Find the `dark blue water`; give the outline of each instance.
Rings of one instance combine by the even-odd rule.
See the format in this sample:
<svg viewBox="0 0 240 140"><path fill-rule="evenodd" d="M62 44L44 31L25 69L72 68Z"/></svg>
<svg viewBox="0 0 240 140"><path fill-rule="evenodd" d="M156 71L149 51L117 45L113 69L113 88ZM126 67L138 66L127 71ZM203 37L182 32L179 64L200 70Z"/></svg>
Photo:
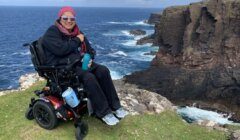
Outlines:
<svg viewBox="0 0 240 140"><path fill-rule="evenodd" d="M137 46L135 44L137 38L129 35L128 31L132 29L141 29L146 30L148 34L153 33L154 27L143 23L149 17L151 12L158 12L162 9L147 9L125 8L75 8L77 15L77 23L88 38L97 52L96 61L99 63L106 65L110 68L112 76L115 79L119 78L134 71L144 69L148 67L153 56L142 55L146 52L157 49L149 45ZM15 88L19 86L18 80L21 75L34 71L30 58L30 54L27 48L22 47L22 44L33 41L42 36L49 26L53 24L57 16L58 7L0 7L1 22L0 23L0 90Z"/></svg>

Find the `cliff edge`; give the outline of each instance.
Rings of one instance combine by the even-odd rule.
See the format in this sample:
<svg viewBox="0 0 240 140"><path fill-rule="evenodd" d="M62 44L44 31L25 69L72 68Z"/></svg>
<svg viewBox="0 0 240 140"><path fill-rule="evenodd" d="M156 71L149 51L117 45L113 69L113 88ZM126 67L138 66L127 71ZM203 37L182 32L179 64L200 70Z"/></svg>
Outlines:
<svg viewBox="0 0 240 140"><path fill-rule="evenodd" d="M165 9L162 14L161 19L158 23L155 24L154 44L159 45L159 50L152 62L152 66L147 70L135 73L126 77L126 81L136 84L143 88L159 93L176 103L181 104L185 104L194 100L202 102L203 100L202 106L227 112L231 111L235 113L233 119L240 120L240 115L239 111L240 107L240 0L209 0L203 2L195 3L185 6L170 7Z"/></svg>

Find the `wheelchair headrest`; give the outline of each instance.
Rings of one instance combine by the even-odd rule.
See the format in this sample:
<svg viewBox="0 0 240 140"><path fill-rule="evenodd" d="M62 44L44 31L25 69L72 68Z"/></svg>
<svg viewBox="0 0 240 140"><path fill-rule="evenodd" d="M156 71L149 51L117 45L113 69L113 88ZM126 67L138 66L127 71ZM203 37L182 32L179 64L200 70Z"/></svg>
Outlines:
<svg viewBox="0 0 240 140"><path fill-rule="evenodd" d="M31 43L30 47L31 57L32 62L35 68L39 66L41 66L45 64L45 55L42 43L42 38L39 38L39 39Z"/></svg>

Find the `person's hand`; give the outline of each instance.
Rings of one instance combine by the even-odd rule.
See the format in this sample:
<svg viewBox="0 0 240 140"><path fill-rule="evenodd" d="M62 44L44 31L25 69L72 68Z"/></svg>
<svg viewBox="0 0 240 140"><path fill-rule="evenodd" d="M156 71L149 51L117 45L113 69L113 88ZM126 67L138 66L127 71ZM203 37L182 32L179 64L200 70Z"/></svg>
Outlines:
<svg viewBox="0 0 240 140"><path fill-rule="evenodd" d="M92 58L89 62L88 67L89 68L90 68L93 62Z"/></svg>
<svg viewBox="0 0 240 140"><path fill-rule="evenodd" d="M82 43L84 40L84 35L82 34L80 34L76 36L81 40Z"/></svg>

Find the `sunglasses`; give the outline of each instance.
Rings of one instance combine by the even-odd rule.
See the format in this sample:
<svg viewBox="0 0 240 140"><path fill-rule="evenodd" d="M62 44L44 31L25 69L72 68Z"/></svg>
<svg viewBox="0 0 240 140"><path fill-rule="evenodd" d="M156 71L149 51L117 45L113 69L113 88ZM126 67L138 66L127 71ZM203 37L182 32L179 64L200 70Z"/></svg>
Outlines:
<svg viewBox="0 0 240 140"><path fill-rule="evenodd" d="M74 17L61 16L61 19L65 21L71 20L69 21L75 21L77 19Z"/></svg>

